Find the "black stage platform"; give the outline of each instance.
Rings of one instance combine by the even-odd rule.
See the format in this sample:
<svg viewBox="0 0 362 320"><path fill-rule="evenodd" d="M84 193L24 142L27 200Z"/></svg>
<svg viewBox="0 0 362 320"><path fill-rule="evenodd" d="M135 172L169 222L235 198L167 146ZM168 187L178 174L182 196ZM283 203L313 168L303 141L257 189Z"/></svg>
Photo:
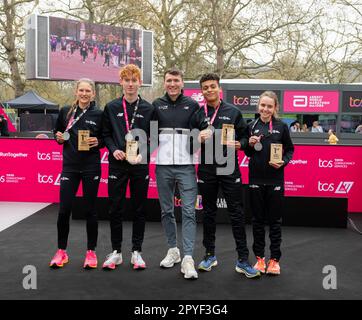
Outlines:
<svg viewBox="0 0 362 320"><path fill-rule="evenodd" d="M85 220L72 220L68 251L71 262L62 269L54 270L49 268L48 264L56 249L56 235L57 205L51 205L46 208L0 233L0 299L79 299L162 300L215 300L283 299L361 299L362 295L361 277L362 265L362 247L361 236L349 228L326 228L284 227L282 248L283 256L281 261L282 273L279 277L264 276L256 280L250 280L234 271L236 255L230 226L226 224L217 225L217 254L219 265L210 273L200 273L197 281L188 281L182 278L179 265L171 269L160 269L159 264L167 249L163 231L159 222L149 222L146 227L143 256L149 267L143 271L133 271L130 266L130 222L124 222L124 264L112 272L103 271L99 266L97 270L83 270L82 266L85 253ZM100 221L97 253L100 266L110 249L110 236L108 221ZM23 289L23 279L28 274L23 274L23 268L28 265L36 266L37 276L37 290L27 290ZM323 273L323 268L328 265L334 266L337 271L337 290L327 290L323 288L323 280L327 275ZM202 240L202 226L198 225L195 259L198 264L203 255ZM358 215L352 216L358 227L362 228L362 218ZM252 243L251 226L247 225L249 249ZM254 263L254 255L250 252L250 258Z"/></svg>

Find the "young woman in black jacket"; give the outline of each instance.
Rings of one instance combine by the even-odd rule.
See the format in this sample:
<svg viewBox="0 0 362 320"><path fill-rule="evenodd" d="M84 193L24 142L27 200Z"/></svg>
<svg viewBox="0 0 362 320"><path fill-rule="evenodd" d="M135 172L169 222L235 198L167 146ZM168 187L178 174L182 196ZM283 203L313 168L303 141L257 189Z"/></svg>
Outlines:
<svg viewBox="0 0 362 320"><path fill-rule="evenodd" d="M252 214L254 243L252 247L258 262L253 267L263 273L276 275L280 274L280 267L279 262L281 255L280 247L282 238L281 233L281 227L284 193L284 168L293 157L294 147L290 137L288 126L278 118L279 102L276 94L271 91L266 91L259 97L258 108L259 118L251 122L248 126L248 130L249 144L245 151L246 155L250 157L249 166L249 187L250 203ZM271 253L269 262L266 265L264 252L265 244L265 221L269 224L270 249ZM271 161L271 153L279 145L282 150L280 159L276 161Z"/></svg>
<svg viewBox="0 0 362 320"><path fill-rule="evenodd" d="M58 236L58 249L50 263L50 266L56 268L62 267L69 260L66 250L69 231L69 223L73 201L81 181L83 188L84 207L87 221L87 248L86 257L84 263L84 268L97 268L97 259L95 250L98 234L98 227L97 216L95 208L95 203L97 196L101 173L100 149L102 144L101 141L101 125L102 111L96 107L94 100L95 94L95 86L94 81L82 78L77 82L75 95L76 100L71 107L67 106L63 107L59 114L54 131L56 142L63 145L63 165L60 186L60 206L57 224Z"/></svg>

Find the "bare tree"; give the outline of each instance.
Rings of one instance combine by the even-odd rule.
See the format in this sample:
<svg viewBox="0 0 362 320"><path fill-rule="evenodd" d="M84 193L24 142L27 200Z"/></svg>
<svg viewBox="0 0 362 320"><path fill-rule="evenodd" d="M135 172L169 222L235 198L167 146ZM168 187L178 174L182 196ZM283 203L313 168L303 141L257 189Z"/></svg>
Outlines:
<svg viewBox="0 0 362 320"><path fill-rule="evenodd" d="M19 49L19 43L23 42L24 33L23 22L24 17L30 13L38 3L38 1L28 0L3 0L0 6L0 62L3 67L0 76L1 81L5 82L14 89L16 97L23 94L25 86L24 81L22 78L21 65L24 61L23 57L23 53L21 49Z"/></svg>

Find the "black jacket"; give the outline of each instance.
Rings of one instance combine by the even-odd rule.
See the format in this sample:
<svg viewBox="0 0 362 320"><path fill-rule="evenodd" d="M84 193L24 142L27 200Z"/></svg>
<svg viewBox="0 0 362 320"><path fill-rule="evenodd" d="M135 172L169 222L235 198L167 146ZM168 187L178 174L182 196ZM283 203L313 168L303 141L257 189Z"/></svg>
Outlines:
<svg viewBox="0 0 362 320"><path fill-rule="evenodd" d="M294 149L287 124L273 117L272 120L273 133L269 135L269 123L263 123L259 118L248 124L248 138L253 135L259 136L263 134L261 141L263 147L261 151L257 151L248 145L245 151L246 155L250 157L249 166L249 184L279 185L284 184L284 168L293 157ZM283 157L284 165L278 169L273 168L269 163L270 159L270 147L271 143L278 143L283 145Z"/></svg>
<svg viewBox="0 0 362 320"><path fill-rule="evenodd" d="M0 136L9 136L7 120L1 115L0 116L1 119L0 124Z"/></svg>
<svg viewBox="0 0 362 320"><path fill-rule="evenodd" d="M221 130L224 124L230 124L234 125L235 133L235 140L241 142L241 148L245 149L247 142L247 126L243 118L241 111L236 107L228 103L221 101L219 109L212 126L216 129L213 138L213 153L212 165L219 165L222 157L226 157L227 153L227 146L222 146L223 153L217 154L217 149L215 145L217 143L221 152ZM196 128L201 131L208 127L208 123L212 118L216 109L212 107L208 107L208 117L206 117L204 108L203 107L193 116L191 123L192 128ZM206 140L201 146L201 165L205 165L205 149L208 150L205 146L205 144L210 143L211 140ZM235 160L237 165L237 152L234 152ZM209 165L211 161L207 161Z"/></svg>
<svg viewBox="0 0 362 320"><path fill-rule="evenodd" d="M70 139L63 144L63 172L97 172L101 170L100 157L100 150L103 146L101 130L102 111L92 102L89 108L86 112L74 125L68 132L70 133ZM88 151L78 151L78 130L90 130L90 137L97 137L99 144L97 147L93 147ZM67 126L70 117L66 117L70 109L70 106L65 106L60 111L56 123L54 134L58 131L64 132ZM77 107L75 118L82 113L81 109Z"/></svg>
<svg viewBox="0 0 362 320"><path fill-rule="evenodd" d="M104 109L102 122L103 126L103 135L105 144L109 151L109 165L114 168L132 165L125 160L123 161L116 160L113 156L114 151L119 150L126 152L126 146L125 135L127 134L127 130L123 106L123 96L106 104ZM154 109L150 103L140 97L139 104L132 130L133 129L140 129L144 131L147 137L145 141L142 137L135 137L139 144L140 149L146 146L147 150L147 154L149 155L149 145L150 123L153 117ZM126 101L126 110L127 110L129 125L131 122L137 101L131 104Z"/></svg>
<svg viewBox="0 0 362 320"><path fill-rule="evenodd" d="M158 120L159 138L159 146L156 163L163 165L183 165L192 164L192 153L189 149L190 129L190 122L193 115L200 108L197 102L181 93L175 101L172 101L167 93L165 95L157 99L152 103L155 108L154 120Z"/></svg>

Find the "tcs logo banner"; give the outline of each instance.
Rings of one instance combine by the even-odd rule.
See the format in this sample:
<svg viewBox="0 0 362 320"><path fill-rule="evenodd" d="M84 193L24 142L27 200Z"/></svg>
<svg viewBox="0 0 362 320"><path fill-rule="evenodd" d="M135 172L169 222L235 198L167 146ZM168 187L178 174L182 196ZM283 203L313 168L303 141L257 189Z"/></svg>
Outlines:
<svg viewBox="0 0 362 320"><path fill-rule="evenodd" d="M37 152L37 160L44 161L50 161L51 159L51 154L49 153L45 153Z"/></svg>
<svg viewBox="0 0 362 320"><path fill-rule="evenodd" d="M60 182L61 174L58 174L58 175L55 179L53 175L43 175L39 173L38 172L37 179L38 183L41 184L53 184L57 186L61 185L60 184Z"/></svg>
<svg viewBox="0 0 362 320"><path fill-rule="evenodd" d="M318 181L318 191L321 192L333 192L336 194L348 194L351 190L354 184L354 182L350 181L341 181L338 185L336 189L334 183L324 183L320 181Z"/></svg>

